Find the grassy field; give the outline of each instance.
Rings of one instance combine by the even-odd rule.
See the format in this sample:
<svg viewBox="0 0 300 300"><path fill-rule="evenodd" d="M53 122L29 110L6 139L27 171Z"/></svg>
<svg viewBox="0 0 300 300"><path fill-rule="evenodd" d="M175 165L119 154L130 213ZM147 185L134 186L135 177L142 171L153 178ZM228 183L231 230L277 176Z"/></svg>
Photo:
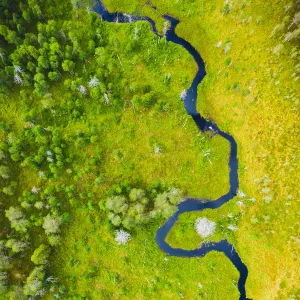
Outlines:
<svg viewBox="0 0 300 300"><path fill-rule="evenodd" d="M59 59L69 57L76 62L74 70L62 71L61 66L53 68L61 71L59 79L50 83L45 95L37 96L30 85L23 85L21 96L15 84L5 99L1 97L0 128L1 149L5 149L4 164L10 167L11 179L1 181L1 190L12 180L17 183L12 194L0 193L0 239L5 241L14 238L28 242L26 251L16 254L8 250L11 263L7 269L9 282L8 291L1 299L26 299L20 288L34 267L29 257L40 244L50 242L41 225L46 214L63 214L65 222L58 233L61 237L57 246L53 246L47 269L47 276L58 278L58 283L45 283L44 299L53 299L56 294L62 299L231 299L239 299L237 286L238 272L223 254L212 252L202 258L186 259L168 256L159 250L154 240L156 230L166 221L162 218L131 230L132 239L125 245L118 245L114 239L116 230L98 205L125 182L135 187L145 189L157 182L169 187L179 188L184 196L215 199L228 192L228 165L229 144L223 138L200 133L191 118L187 116L179 96L182 90L188 88L196 71L196 65L189 54L181 47L157 38L146 23L128 24L95 24L88 10L75 8L68 10L71 22L63 28L69 34L68 38L60 31L64 16L55 14L55 8L49 8L57 19L57 25L52 23L43 33L50 41L55 54L57 47L51 33L56 37L62 50ZM205 60L207 75L198 88L198 109L202 115L216 123L221 129L233 135L238 145L240 189L237 197L218 209L182 214L166 239L172 246L193 250L206 241L218 241L225 238L232 243L250 272L246 285L247 298L268 300L300 299L299 279L299 175L300 171L299 78L296 43L283 41L295 7L287 1L267 3L260 1L230 1L226 4L222 1L153 0L152 4L158 6L156 12L141 0L103 0L109 10L146 15L154 19L161 33L165 25L161 14L168 13L180 19L176 32L192 44ZM14 144L17 139L26 141L21 151L25 158L35 159L38 151L46 152L50 148L55 154L55 165L46 160L38 167L31 168L24 162L10 160ZM4 215L9 206L19 206L30 223L28 233L21 235L10 228L10 223ZM195 220L200 217L205 217L216 222L216 232L205 241L195 231ZM94 75L101 80L100 88L94 92L87 86ZM51 70L41 56L37 62L41 73ZM33 135L36 125L42 125L47 133ZM49 205L52 193L58 203ZM54 129L59 131L59 139L51 134ZM32 187L38 187L40 195L32 192ZM0 294L4 280L0 276ZM29 209L25 200L33 202ZM85 91L80 94L82 84Z"/></svg>
<svg viewBox="0 0 300 300"><path fill-rule="evenodd" d="M87 131L90 126L97 126L100 132L100 139L102 147L101 170L107 179L101 186L91 186L95 176L89 174L80 180L82 187L93 192L93 202L104 200L108 189L114 184L126 180L144 187L154 181L177 187L187 196L215 199L228 191L228 169L227 162L229 150L229 144L218 136L212 138L199 132L192 119L187 116L179 97L180 91L188 86L196 67L186 52L179 47L172 45L176 54L170 55L172 59L178 55L185 65L190 63L186 72L177 73L177 64L166 63L166 68L172 79L169 87L164 87L163 76L159 76L159 70L153 72L147 65L137 66L144 71L127 74L137 81L148 83L163 94L163 98L167 103L166 112L159 112L153 109L147 110L138 109L128 100L117 118L114 112L99 113L95 116L96 106L89 107L87 117L89 124L71 125L66 129L66 136L77 130ZM199 261L208 263L194 264L200 259L181 259L169 257L159 250L154 240L155 233L163 220L145 227L136 228L132 233L133 238L126 247L116 246L113 229L108 224L107 218L95 207L90 211L86 211L86 204L77 201L72 213L73 219L72 224L63 231L62 243L52 260L56 264L50 270L66 286L70 287L68 294L100 299L149 299L149 297L158 297L180 299L182 295L188 299L203 295L204 299L228 298L232 294L238 299L237 281L239 275L227 258L220 253L212 253ZM78 163L88 167L90 158L97 153L97 143L89 146L85 152L77 155ZM131 25L108 25L116 28L116 37L122 39L122 33ZM209 272L215 269L224 270L215 278ZM129 64L128 58L121 57L123 64ZM153 151L158 146L162 149L158 154ZM208 149L211 153L208 158L203 155ZM92 293L89 288L91 284L96 287ZM120 256L125 261L118 264ZM188 266L183 273L184 266ZM57 94L58 89L54 88ZM161 274L165 274L162 279ZM57 97L61 96L58 92Z"/></svg>
<svg viewBox="0 0 300 300"><path fill-rule="evenodd" d="M215 199L228 191L228 162L229 144L219 137L200 133L191 118L186 115L179 93L188 87L196 71L196 65L186 51L180 47L157 39L145 23L138 23L141 47L133 57L121 49L128 36L134 36L135 24L121 25L107 24L107 31L112 31L110 38L116 49L120 48L111 68L115 78L111 84L112 88L123 83L150 88L160 98L154 106L146 108L135 102L131 91L122 90L121 99L110 97L113 105L103 105L103 100L75 96L76 104L83 112L80 118L73 120L70 109L70 91L65 86L66 80L74 78L72 74L65 74L58 82L52 83L47 95L41 99L27 89L27 99L18 95L18 88L8 95L11 101L1 101L1 121L7 125L13 138L22 137L29 111L34 107L40 123L46 128L59 128L62 133L61 138L67 144L69 163L63 170L63 175L49 180L40 176L37 168L31 169L14 162L14 179L18 184L15 196L36 187L44 191L51 188L58 197L59 206L69 213L72 220L70 225L65 224L61 231L60 244L50 258L48 273L59 279L58 285L54 284L45 296L50 298L57 294L63 297L90 297L94 299L131 299L135 296L142 300L158 296L179 299L183 296L192 298L198 295L211 299L233 294L238 297L237 283L238 273L223 254L212 253L202 260L168 258L157 246L154 240L155 232L164 220L131 230L132 240L126 247L118 246L114 240L114 231L107 218L99 209L98 202L105 201L109 190L114 186L126 181L134 186L145 188L155 182L179 188L184 196L189 196ZM21 292L15 286L24 282L34 267L30 259L34 249L42 243L49 243L41 227L34 227L30 232L31 248L20 256L15 255L10 271L11 291L2 298L22 298ZM89 81L92 73L100 75L101 58L96 55L87 62L76 64L76 76ZM19 205L21 197L8 197L1 193L5 208ZM34 221L41 217L45 211L44 207L41 211L25 212ZM215 279L210 272L215 269L224 270ZM34 156L37 146L28 146L26 150ZM8 140L7 132L0 131L3 144ZM6 218L1 218L2 228L10 228ZM86 13L81 11L79 22L83 20ZM177 72L179 64L185 69L181 73ZM1 238L5 237L6 231L0 231ZM125 259L117 265L120 255ZM163 272L167 275L162 279L159 275ZM90 288L91 284L96 287L93 293ZM182 269L188 265L186 272L182 274ZM102 178L100 184L95 183L98 178ZM122 69L122 77L117 72ZM204 155L209 150L210 156ZM144 280L138 281L138 276Z"/></svg>
<svg viewBox="0 0 300 300"><path fill-rule="evenodd" d="M179 299L183 297L187 299L238 299L239 295L237 287L238 273L231 263L224 255L213 252L201 259L197 258L185 259L168 256L159 249L154 241L156 229L160 225L156 223L144 228L138 228L132 232L132 239L126 246L118 246L114 240L114 232L104 222L105 216L79 209L74 214L74 221L67 233L68 243L62 245L57 253L53 258L56 262L55 266L51 271L58 276L69 289L69 294L94 299L148 299L152 298Z"/></svg>
<svg viewBox="0 0 300 300"><path fill-rule="evenodd" d="M287 299L291 297L299 297L299 275L297 271L299 267L299 190L296 178L299 173L299 113L297 92L300 88L298 77L293 75L295 62L291 57L293 45L289 43L282 43L284 32L279 30L271 36L276 24L289 23L284 18L293 13L293 9L287 10L288 1L266 3L259 1L234 1L228 14L221 13L224 8L224 1L196 1L191 4L186 1L163 1L155 0L151 3L158 7L160 13L168 13L180 19L176 34L183 37L195 46L205 61L208 74L199 88L198 107L202 114L211 119L223 129L231 133L237 141L240 166L239 172L241 190L246 194L246 198L255 198L255 203L244 201L243 213L239 220L238 229L235 234L235 243L240 254L249 269L249 278L247 282L248 296L254 299ZM148 13L140 1L107 1L103 1L110 10ZM182 221L192 223L194 216L182 216ZM222 208L219 216L217 212L210 216L216 220L222 215ZM282 50L277 52L278 44L283 44ZM220 49L215 46L221 41ZM182 247L188 245L182 242Z"/></svg>

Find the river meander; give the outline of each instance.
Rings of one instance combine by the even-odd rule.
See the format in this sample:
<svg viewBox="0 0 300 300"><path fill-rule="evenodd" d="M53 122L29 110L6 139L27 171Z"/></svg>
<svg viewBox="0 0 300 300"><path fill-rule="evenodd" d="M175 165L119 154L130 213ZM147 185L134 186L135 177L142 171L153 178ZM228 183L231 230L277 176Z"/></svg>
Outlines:
<svg viewBox="0 0 300 300"><path fill-rule="evenodd" d="M204 62L197 50L188 42L175 34L175 29L180 21L169 15L162 15L164 19L170 22L171 26L166 33L166 40L175 43L185 48L193 57L198 66L198 70L196 74L184 100L184 104L186 111L193 119L201 132L210 131L215 135L219 135L226 139L230 144L230 153L228 161L229 169L229 176L230 188L228 192L224 195L215 200L207 201L204 202L199 199L187 198L178 205L178 211L172 216L157 230L156 237L156 242L160 249L169 255L181 257L197 257L206 255L209 251L216 251L224 253L228 257L239 272L240 276L238 282L238 287L241 300L246 300L246 294L245 285L248 274L248 270L235 249L227 240L222 240L218 242L213 242L202 244L199 248L192 250L186 250L179 248L174 248L167 244L165 240L169 232L174 225L181 213L195 211L202 211L206 209L216 209L232 199L236 196L239 185L238 170L237 147L235 139L230 135L220 130L217 125L210 121L204 119L197 110L196 106L197 100L197 88L206 74ZM156 24L151 18L144 16L135 16L120 12L110 13L108 12L101 1L98 1L97 5L94 9L102 18L102 20L108 22L129 23L139 21L146 21L150 23L152 30L156 35L160 36L156 28ZM157 9L153 5L152 9Z"/></svg>

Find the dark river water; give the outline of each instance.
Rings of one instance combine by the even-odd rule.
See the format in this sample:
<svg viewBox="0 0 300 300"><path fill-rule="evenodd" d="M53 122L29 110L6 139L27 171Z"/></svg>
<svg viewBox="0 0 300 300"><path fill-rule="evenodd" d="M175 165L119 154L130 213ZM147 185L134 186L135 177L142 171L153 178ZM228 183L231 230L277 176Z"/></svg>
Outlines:
<svg viewBox="0 0 300 300"><path fill-rule="evenodd" d="M240 276L238 282L238 287L241 300L247 300L246 295L245 285L248 274L248 270L233 246L226 240L202 244L199 248L192 250L186 250L179 248L174 248L167 244L165 240L168 233L177 221L180 214L185 212L198 211L202 211L206 209L217 209L236 196L239 187L238 172L237 145L234 138L230 135L220 130L217 125L204 119L197 110L196 106L197 100L197 88L206 74L204 62L198 51L188 42L175 34L175 28L180 21L169 15L162 15L164 19L170 22L171 26L166 34L166 39L183 47L192 55L198 66L198 70L184 100L184 105L187 113L192 117L201 132L210 131L223 137L230 143L230 153L228 163L230 171L229 176L230 188L228 192L224 195L215 200L207 201L204 202L199 199L187 198L178 205L178 211L172 216L157 230L156 237L156 242L160 249L170 256L187 257L198 257L206 255L209 251L216 251L224 253L228 257L239 272ZM94 10L102 17L102 21L118 23L129 23L143 20L149 22L155 35L161 36L157 31L155 23L151 18L143 16L134 16L119 12L113 13L109 13L100 0ZM153 5L152 9L157 9Z"/></svg>

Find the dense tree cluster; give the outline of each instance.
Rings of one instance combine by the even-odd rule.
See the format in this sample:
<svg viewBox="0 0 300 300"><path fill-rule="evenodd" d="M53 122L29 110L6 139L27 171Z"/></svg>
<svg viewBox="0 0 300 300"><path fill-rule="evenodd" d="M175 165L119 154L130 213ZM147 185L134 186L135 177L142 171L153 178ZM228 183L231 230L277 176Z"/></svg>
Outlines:
<svg viewBox="0 0 300 300"><path fill-rule="evenodd" d="M125 185L125 188L116 189L111 196L104 201L103 200L99 202L100 208L108 212L108 217L112 224L117 227L122 226L128 229L141 224L146 224L152 220L162 217L167 218L176 212L177 206L182 201L182 195L179 189L172 187L168 188L159 184L154 184L149 186L146 190L138 188L134 188Z"/></svg>
<svg viewBox="0 0 300 300"><path fill-rule="evenodd" d="M2 16L2 21L8 29L0 29L0 41L9 45L13 39L13 47L8 46L0 49L0 97L6 97L10 89L15 86L26 87L33 90L35 95L43 98L42 102L44 110L53 114L53 110L62 117L70 115L76 119L84 117L84 109L83 100L86 96L99 101L115 110L124 106L124 89L133 103L137 108L148 108L154 106L159 110L163 110L167 103L160 94L152 90L150 85L133 82L128 83L128 79L121 78L124 68L133 70L138 62L135 54L142 50L151 39L154 45L152 51L145 55L143 59L150 67L157 68L156 60L152 61L158 52L163 52L168 57L170 50L164 39L145 36L149 26L145 24L140 24L135 38L126 40L126 44L115 36L96 15L84 10L78 10L82 17L73 18L68 12L64 18L51 19L54 13L42 8L47 4L38 4L28 7L14 1L15 12L13 16L19 15L14 22L10 22L11 14L7 13ZM53 83L62 82L67 90L65 102L60 104L60 111L56 111L51 89ZM124 52L125 56L132 56L132 63L126 64L120 57L120 52ZM87 8L86 3L82 1L72 1L75 8ZM22 28L26 28L26 33L16 30L16 22L22 22ZM29 12L33 17L28 20L24 19L24 11ZM29 95L23 90L22 95L26 99ZM43 12L41 17L36 14L37 10ZM96 64L91 64L91 60L96 60ZM62 7L69 7L68 2ZM132 31L132 28L128 27L128 31ZM2 5L9 7L7 3ZM14 34L9 34L10 30Z"/></svg>
<svg viewBox="0 0 300 300"><path fill-rule="evenodd" d="M65 172L66 165L70 164L71 160L67 155L67 146L61 138L61 134L58 129L49 129L34 124L23 129L22 134L18 136L6 126L2 124L0 132L5 137L0 144L1 154L1 175L2 179L1 186L2 192L5 196L5 201L2 205L3 217L1 224L5 231L5 236L1 231L1 262L0 266L1 282L0 292L5 293L9 277L8 274L15 271L12 267L14 260L26 260L31 254L31 261L37 265L47 265L52 246L56 246L59 241L59 233L61 224L69 220L69 215L63 212L67 206L61 201L74 196L69 188L64 189L54 182ZM24 286L23 294L33 296L47 283L44 282L45 272L44 268L36 267L29 275ZM22 169L30 170L37 174L37 185L32 187L28 190L19 191L17 179ZM39 122L36 116L32 111L24 117L29 121ZM36 233L40 236L39 240L45 243L39 245L32 254L32 248L36 243ZM69 190L69 196L65 192ZM23 269L20 265L19 270Z"/></svg>

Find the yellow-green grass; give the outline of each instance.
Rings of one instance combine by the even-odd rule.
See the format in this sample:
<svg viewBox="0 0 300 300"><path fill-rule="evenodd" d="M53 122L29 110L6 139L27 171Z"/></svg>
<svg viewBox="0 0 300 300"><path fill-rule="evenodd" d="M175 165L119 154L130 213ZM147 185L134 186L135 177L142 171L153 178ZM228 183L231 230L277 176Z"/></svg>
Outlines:
<svg viewBox="0 0 300 300"><path fill-rule="evenodd" d="M169 104L169 108L164 112L159 112L153 109L145 110L135 107L129 95L123 95L125 100L124 109L118 114L121 122L115 122L116 112L108 113L102 112L94 114L101 102L90 103L86 105L87 117L89 125L81 123L75 124L69 123L65 131L66 135L79 129L84 130L93 125L98 126L101 130L98 144L89 146L86 152L78 154L79 160L85 159L85 166L89 161L95 149L99 144L103 149L103 155L101 161L101 172L105 173L107 179L106 184L94 190L100 199L109 186L123 180L133 181L134 178L146 185L154 181L163 181L170 185L175 185L182 189L184 195L188 196L215 199L228 191L229 187L227 162L229 153L229 143L217 136L211 138L207 135L200 133L193 121L186 113L182 102L179 97L181 90L188 87L196 71L195 63L184 49L176 45L173 45L176 56L172 58L172 63L167 59L164 64L164 57L158 58L157 69L153 70L141 62L144 51L139 54L137 59L138 63L128 75L126 66L128 59L120 54L121 60L125 66L125 78L131 78L132 81L151 85L154 90L162 94L162 99ZM64 89L59 85L52 88L53 99L60 103L64 102ZM125 34L129 26L133 29L132 25L109 25L115 27L116 35L119 39L125 38ZM164 84L164 74L171 74L170 88ZM211 151L209 159L203 156L207 149ZM154 148L161 147L161 153L155 155ZM178 65L183 66L182 70L178 73ZM123 157L119 158L116 153L121 153ZM71 152L77 153L71 146ZM152 34L149 27L149 35L154 35Z"/></svg>
<svg viewBox="0 0 300 300"><path fill-rule="evenodd" d="M95 203L104 200L106 192L112 185L124 180L131 182L139 181L144 188L154 180L178 186L186 196L200 197L214 199L229 191L227 162L229 150L229 143L217 136L211 138L207 135L199 132L192 119L187 116L179 96L182 89L188 88L196 71L196 65L186 51L180 47L173 45L173 51L177 55L171 60L159 57L154 70L146 64L141 63L143 51L137 58L138 63L132 71L127 72L131 60L120 52L120 58L125 68L125 78L130 78L136 82L151 85L169 105L165 112L159 112L155 109L142 109L134 106L129 95L123 95L125 100L124 109L119 112L99 111L101 99L94 101L86 100L85 108L88 122L69 122L63 130L64 138L79 130L86 131L93 125L99 128L99 143L90 145L80 151L71 144L67 150L75 155L73 165L83 169L88 165L98 146L103 150L99 171L107 177L106 183L98 187L93 185L95 175L91 174L82 177L80 181L81 186L93 191ZM198 292L210 299L219 298L225 293L233 294L238 298L236 284L238 277L237 272L227 259L221 254L210 254L203 261L212 261L196 267L197 259L184 259L170 258L170 263L167 267L169 282L165 282L159 275L163 270L157 269L165 255L157 246L154 240L155 233L160 225L158 222L147 228L139 228L133 235L132 246L127 254L130 260L128 264L114 270L125 280L119 286L107 282L107 272L99 273L95 298L99 298L101 287L117 298L122 285L132 284L131 294L145 299L149 298L149 292L152 296L161 295L165 298L180 298L180 292L189 297L194 297ZM86 268L94 266L91 262L89 253L81 252L81 259L85 261L83 269L78 274L75 267L69 265L69 254L65 249L73 246L73 237L85 235L92 240L93 256L99 260L99 268L116 265L123 248L118 248L113 240L114 233L110 231L103 224L108 218L97 210L93 215L98 220L94 225L95 231L99 232L99 236L89 231L90 222L81 211L76 211L84 202L78 199L74 206L72 225L62 232L61 246L55 256L51 258L51 265L60 266L64 272L59 271L58 267L52 268L53 274L59 277L62 284L70 286L69 277L75 272L78 289L73 294L87 294L91 287L81 277ZM23 107L16 104L20 99L17 95L12 103L3 103L3 120L11 120L12 129L19 133L26 124L23 118ZM24 168L19 170L18 185L20 190L29 190L34 186L43 186L36 172ZM56 110L66 103L65 90L62 83L68 77L64 73L64 78L58 83L52 85L49 91ZM149 240L149 248L155 255L147 259L148 265L144 266L141 260L134 261L140 248L143 249L145 239ZM133 25L108 25L115 27L116 36L120 39L125 39L129 26L133 31ZM15 269L15 276L20 269L22 282L34 265L29 262ZM135 270L146 275L146 283L139 283L129 270ZM73 176L67 175L57 181L69 185L74 184ZM151 290L147 282L156 278L164 283ZM111 254L107 247L103 255L99 255L99 249L109 242L115 249ZM42 101L33 95L31 99L38 111L42 110ZM164 84L164 74L171 74L170 88ZM217 280L210 273L214 268L220 270ZM41 243L39 231L33 244L37 246ZM161 149L161 153L155 154L153 149L158 145ZM209 159L203 156L206 149L211 151ZM185 274L181 274L182 267L189 266ZM90 59L91 65L96 64L96 59ZM123 158L117 157L117 151L123 154ZM17 205L17 199L13 199L13 205ZM57 125L62 122L57 116ZM79 73L82 66L76 66ZM198 288L198 281L204 288ZM31 252L26 259L30 261ZM116 116L121 118L116 123ZM179 73L178 66L183 68ZM13 281L20 282L20 278ZM219 286L215 290L214 285ZM77 229L77 233L72 232ZM226 292L222 287L226 287ZM178 277L179 281L174 280Z"/></svg>
<svg viewBox="0 0 300 300"><path fill-rule="evenodd" d="M270 38L274 26L282 22L285 14L284 7L289 1L284 1L268 3L260 1L234 2L232 12L225 16L221 12L224 6L224 1L197 1L192 4L187 1L165 1L155 0L151 2L163 13L169 13L181 20L176 33L192 43L201 54L206 64L207 76L199 87L198 108L204 115L214 120L219 126L232 134L238 142L239 171L241 188L248 197L257 199L254 204L246 208L240 220L239 229L236 233L236 240L241 256L250 271L246 287L250 298L257 299L287 299L291 295L296 294L299 283L298 271L299 267L299 215L299 184L296 179L299 172L299 109L297 105L297 92L300 88L297 76L291 76L294 72L294 62L290 57L291 45L285 43L282 51L277 54L273 54L275 47L282 42L283 32ZM133 2L106 0L104 2L110 10L135 11ZM230 51L225 55L223 51L227 38L232 43ZM272 181L266 184L262 181L256 184L254 180L266 176ZM273 198L269 204L262 198L271 194ZM224 61L230 57L232 63L228 68ZM252 224L250 220L255 218L259 219L257 224ZM219 41L223 42L221 48L215 48ZM269 223L265 225L264 218L270 217ZM135 1L136 6L144 1Z"/></svg>
<svg viewBox="0 0 300 300"><path fill-rule="evenodd" d="M203 134L199 134L196 127L191 119L171 113L164 115L157 113L151 117L147 114L137 115L131 110L123 113L121 123L111 127L102 138L106 146L103 165L103 170L108 179L108 184L117 182L121 179L130 181L135 178L144 183L149 184L154 181L162 181L181 188L187 196L206 198L216 198L227 192L229 188L228 179L224 174L228 174L227 159L229 146L225 141L218 137L210 139ZM211 150L211 160L203 156L208 146ZM155 154L155 147L160 147L162 152ZM201 144L201 139L206 141L206 145ZM122 159L117 156L118 152L122 154ZM112 121L105 120L104 122L113 124Z"/></svg>
<svg viewBox="0 0 300 300"><path fill-rule="evenodd" d="M236 202L242 200L245 204L238 221L238 230L232 235L217 231L211 239L216 241L225 237L234 244L250 273L246 287L248 297L255 299L286 299L296 294L299 283L299 222L297 218L299 193L297 177L299 173L299 112L295 104L283 97L299 92L299 82L292 77L293 63L289 58L290 46L286 44L279 56L271 53L279 42L278 37L270 38L273 27L282 21L286 0L279 3L249 2L242 9L240 3L236 3L231 13L225 16L220 13L224 1L197 1L192 4L186 1L153 0L162 13L170 13L181 20L176 32L196 47L204 58L208 74L199 88L198 109L207 117L211 118L223 129L231 133L238 143L240 185L247 198L255 198L255 202L238 198L218 210L183 214L167 239L171 244L184 248L196 248L202 240L195 233L193 228L195 219L200 216L218 221L232 212L239 212ZM162 91L164 74L171 73L172 82L170 91L163 90L172 107L167 113L136 111L128 101L119 124L110 123L110 131L100 135L106 146L101 167L109 176L106 185L95 188L95 201L103 199L106 189L117 181L137 176L146 184L153 179L161 179L171 184L176 183L189 195L214 199L228 189L228 169L226 165L229 145L223 140L215 137L207 144L212 150L211 156L212 164L201 158L201 149L198 143L203 136L196 137L197 130L191 119L187 119L178 96L181 90L187 87L196 69L189 55L182 50L181 58L169 65L168 60L161 73L164 57L153 73L144 66L138 65L132 73L141 82L153 84ZM77 236L81 238L88 234L94 259L99 259L99 269L103 265L124 276L123 284L130 281L133 293L131 299L144 293L140 284L132 271L142 270L149 276L158 270L164 255L155 245L154 236L159 224L147 229L138 228L128 248L129 264L118 267L116 263L122 250L113 243L113 233L103 226L102 221L95 222L93 232L85 211L73 212L73 223L63 234L62 244L56 258L60 260L55 270L66 283L76 268L69 266L68 249L72 248L66 240ZM169 270L170 281L174 274L182 275L182 290L187 299L193 298L197 290L197 286L189 291L191 284L197 283L197 276L204 274L206 299L238 299L237 289L226 279L237 279L237 271L223 255L213 253L205 256L198 270L194 259L173 258L177 270ZM1 117L20 129L22 111L17 98L12 97L11 103L1 105ZM77 255L83 262L78 269L74 279L82 296L90 290L80 276L94 263L89 260L90 253L84 253L80 245ZM141 259L134 262L147 237L158 257L152 257L148 265L143 268ZM111 10L134 12L139 1L124 1L104 0ZM106 280L108 271L97 274L97 284L117 298L120 290ZM100 124L111 119L111 115L95 116L96 105L87 103L87 112L91 123ZM159 286L153 295L171 299L179 297L179 290L175 292L171 282L170 292ZM84 165L93 154L95 145L91 145L77 157L77 163ZM20 175L20 185L31 188L30 176L36 176L24 170ZM166 148L160 155L154 155L151 137ZM213 273L220 277L220 282L213 286L212 271L204 271L213 263L218 264ZM63 91L58 84L52 91L57 101L64 101ZM87 124L77 124L66 127L66 133L87 128ZM144 6L139 11L159 20L159 14ZM233 46L226 56L223 52L225 39L230 39ZM97 253L107 242L115 250L106 249L101 257ZM130 25L112 25L120 29L118 33L124 37L123 28ZM122 160L116 157L116 147L124 155ZM270 203L263 200L266 195L274 197ZM233 62L228 68L225 61L229 56ZM218 41L224 41L220 49L214 47ZM95 219L99 218L104 221L105 217L95 212ZM249 95L242 94L254 83ZM184 81L178 74L186 71ZM161 31L164 22L160 20L158 26ZM102 294L96 292L92 297L96 299ZM176 229L183 231L184 241ZM90 181L90 177L83 180L83 184ZM121 60L126 60L120 52ZM258 183L253 181L263 177Z"/></svg>
<svg viewBox="0 0 300 300"><path fill-rule="evenodd" d="M184 213L180 215L178 220L170 231L166 239L166 240L173 248L181 248L189 250L199 248L201 244L212 241L216 242L222 240L227 239L231 244L236 244L235 231L239 229L237 225L244 212L245 208L240 207L238 201L232 200L220 208L215 210L210 209L200 212ZM203 238L196 232L195 227L196 219L204 217L216 223L216 228L213 235ZM233 225L237 229L231 229L227 227Z"/></svg>
<svg viewBox="0 0 300 300"><path fill-rule="evenodd" d="M206 299L238 299L239 295L237 287L238 272L227 258L221 253L213 252L202 258L181 258L168 256L159 249L154 241L157 224L150 225L146 230L140 227L132 234L132 240L126 245L117 245L114 239L114 231L108 231L107 225L102 224L106 217L97 213L88 213L79 209L74 214L74 221L70 227L65 233L68 238L68 243L63 243L59 248L57 253L53 258L55 263L50 271L60 278L68 288L69 294L97 299L179 299L183 296L187 299L201 298Z"/></svg>
<svg viewBox="0 0 300 300"><path fill-rule="evenodd" d="M215 199L228 191L228 165L229 143L217 136L211 138L206 134L200 133L191 118L187 116L179 96L182 89L187 88L195 72L195 65L186 51L176 45L178 61L169 65L167 60L162 72L159 68L154 72L148 69L147 65L139 64L130 75L136 82L151 84L156 91L163 91L163 97L170 105L166 112L158 112L152 109L144 110L135 107L130 100L126 101L124 108L120 113L119 123L115 121L116 113L94 113L100 104L96 102L86 106L89 124L69 124L65 131L66 135L79 129L85 131L92 125L100 127L99 143L90 145L82 152L76 154L77 150L70 145L70 151L77 155L76 161L83 169L95 153L95 149L99 146L103 148L100 171L108 177L104 185L93 187L94 201L103 201L107 190L114 184L124 180L131 182L137 180L144 186L154 181L162 181L170 185L177 185L188 196ZM128 299L123 295L119 295L121 287L129 285L128 298L149 299L148 282L154 279L164 282L152 291L152 297L178 298L181 291L186 298L193 298L198 292L209 300L232 295L237 299L239 294L235 285L239 274L224 255L213 253L204 258L202 263L198 267L198 259L169 258L168 275L159 275L164 271L158 268L166 255L160 251L154 240L155 233L161 224L157 222L151 226L137 228L128 247L119 248L113 240L114 233L103 225L107 217L93 212L94 226L81 210L79 201L76 210L72 211L73 223L63 231L62 243L57 253L51 260L57 266L51 269L64 285L70 286L70 276L75 279L73 295L90 295L95 299L106 296L100 291L105 289L112 299ZM81 276L93 265L100 269L99 273L92 283L96 287L93 295L90 291L89 285ZM88 253L74 248L75 238L84 236L88 238L91 249ZM108 271L101 272L101 268L109 268L111 272L118 273L122 280L120 284L108 282ZM147 259L147 265L143 266L144 258L137 258L143 251L145 238L149 244L149 251L155 253ZM64 101L62 88L53 87L53 98L60 103ZM81 179L82 186L88 185L93 182L95 176L91 174ZM163 76L166 72L171 74L170 88L164 87ZM69 264L72 255L83 263L78 268ZM118 266L119 256L128 256L128 263ZM126 25L115 25L122 39ZM221 269L215 280L208 270ZM204 157L204 151L211 149L210 159ZM154 153L154 146L158 146L163 150L158 154ZM170 285L163 280L167 277L172 287L165 288ZM177 63L184 67L179 73ZM198 289L198 281L203 285L203 289ZM126 58L120 55L122 61L126 65ZM184 266L188 266L185 273L181 273ZM176 280L178 276L181 280L179 285ZM136 278L144 278L142 283ZM116 154L122 153L122 159ZM126 100L128 95L123 95ZM89 226L93 226L92 232Z"/></svg>

